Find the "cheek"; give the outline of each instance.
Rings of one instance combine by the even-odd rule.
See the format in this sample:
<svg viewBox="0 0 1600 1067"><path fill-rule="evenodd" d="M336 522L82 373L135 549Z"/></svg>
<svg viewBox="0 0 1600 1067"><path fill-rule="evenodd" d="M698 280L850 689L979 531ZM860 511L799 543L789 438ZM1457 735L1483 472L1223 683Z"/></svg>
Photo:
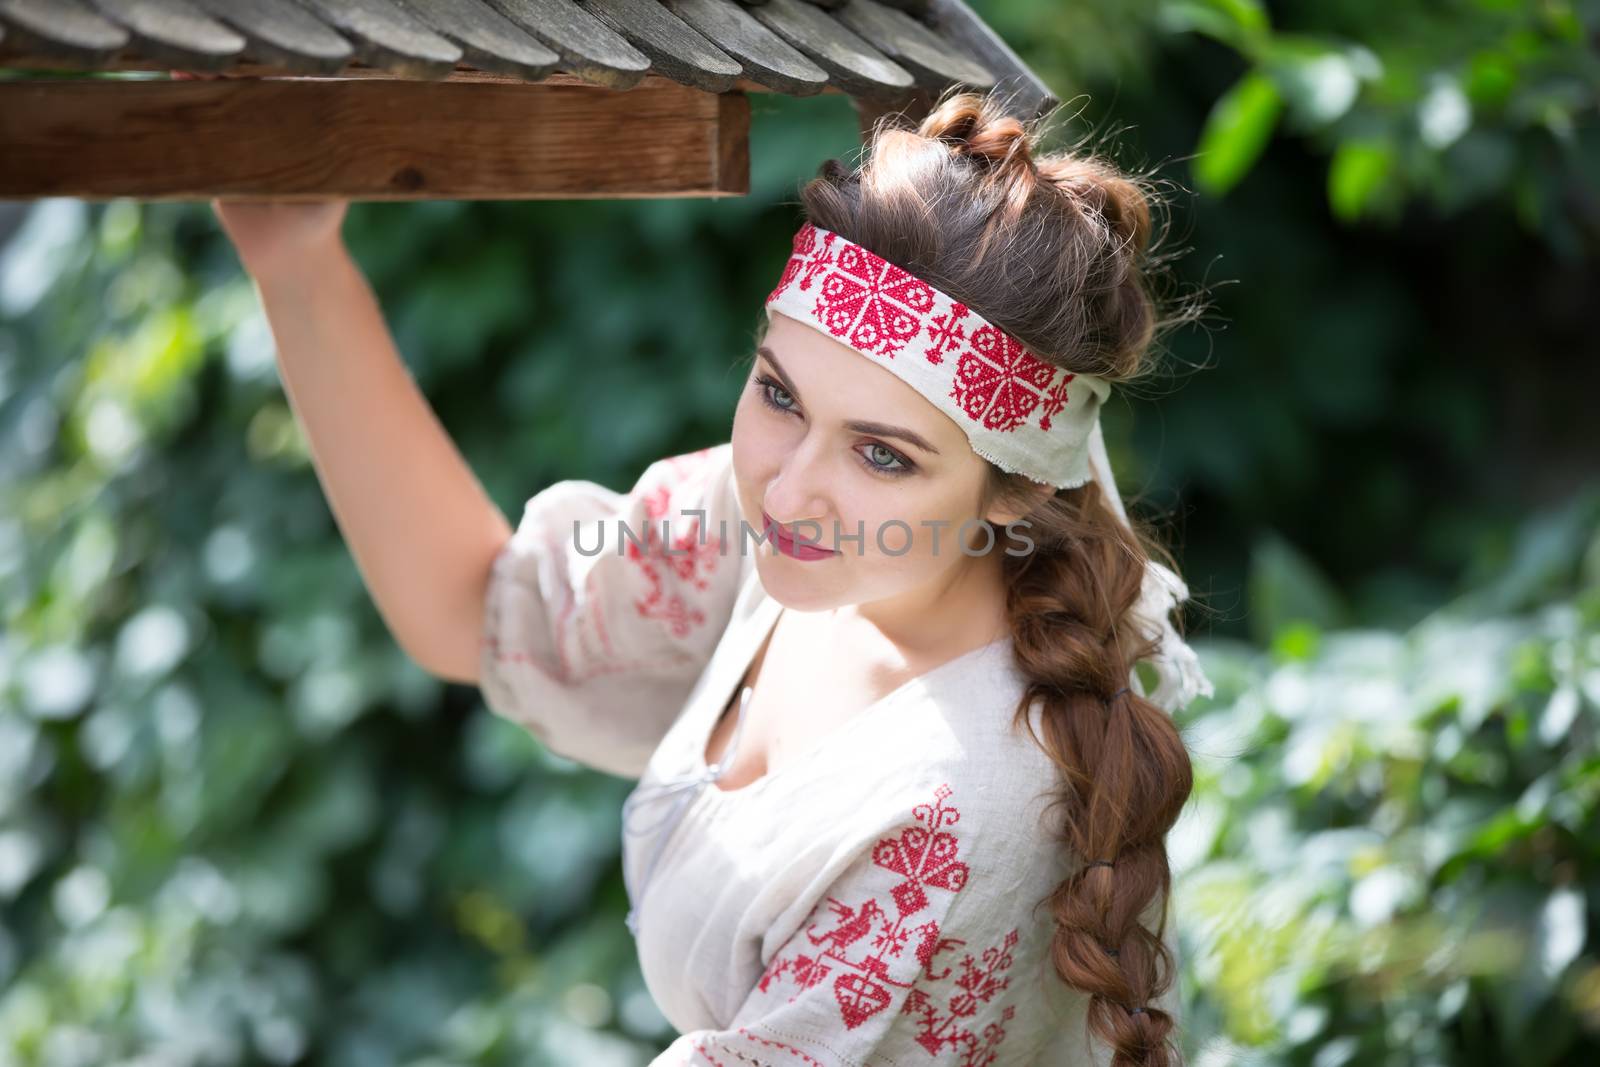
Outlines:
<svg viewBox="0 0 1600 1067"><path fill-rule="evenodd" d="M732 450L736 471L747 471L754 456L765 447L762 439L767 434L758 414L751 410L747 391L736 407L731 433Z"/></svg>
<svg viewBox="0 0 1600 1067"><path fill-rule="evenodd" d="M732 463L741 501L746 506L759 504L762 488L774 477L785 448L781 433L759 408L759 401L751 399L751 392L748 388L736 408L731 435Z"/></svg>
<svg viewBox="0 0 1600 1067"><path fill-rule="evenodd" d="M864 552L875 557L887 568L921 570L953 561L959 554L957 539L962 523L972 518L972 514L962 509L957 500L943 492L927 493L853 493L850 502L841 501L841 507L853 508L846 515L847 528L854 533L857 518L863 522L866 533ZM879 547L878 534L880 530L883 548Z"/></svg>

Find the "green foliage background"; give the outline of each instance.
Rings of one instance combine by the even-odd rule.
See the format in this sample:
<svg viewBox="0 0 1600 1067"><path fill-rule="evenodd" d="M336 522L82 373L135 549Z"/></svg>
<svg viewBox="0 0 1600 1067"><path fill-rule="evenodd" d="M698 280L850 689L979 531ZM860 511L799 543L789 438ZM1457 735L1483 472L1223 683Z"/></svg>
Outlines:
<svg viewBox="0 0 1600 1067"><path fill-rule="evenodd" d="M1124 492L1166 524L1198 601L1191 629L1219 691L1181 716L1197 762L1197 795L1171 838L1188 1002L1184 1043L1196 1065L1594 1063L1600 1026L1596 804L1600 802L1600 480L1594 294L1600 291L1600 17L1593 2L1466 0L1430 4L988 0L975 6L1070 103L1062 136L1099 130L1122 163L1171 180L1178 283L1209 287L1214 314L1170 341L1158 376L1111 407L1105 422ZM616 856L624 781L576 768L407 661L384 630L329 513L281 390L255 295L205 205L39 202L0 256L0 1064L643 1064L672 1036L639 983ZM722 202L356 204L345 235L378 291L408 364L480 477L508 514L549 481L584 476L622 489L650 459L726 439L754 317L787 252L796 183L858 144L847 100L754 97L752 195Z"/></svg>

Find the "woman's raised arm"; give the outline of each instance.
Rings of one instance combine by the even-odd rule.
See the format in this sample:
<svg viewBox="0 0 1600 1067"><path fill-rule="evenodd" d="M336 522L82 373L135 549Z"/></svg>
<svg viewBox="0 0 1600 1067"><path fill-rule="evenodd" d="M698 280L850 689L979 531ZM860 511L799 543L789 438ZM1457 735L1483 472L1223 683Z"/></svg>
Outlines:
<svg viewBox="0 0 1600 1067"><path fill-rule="evenodd" d="M476 685L486 589L491 566L513 529L484 490L437 419L399 355L372 290L340 238L344 202L213 202L213 207L256 284L276 345L278 366L292 410L308 438L314 466L337 523L381 615L397 643L419 666L447 680Z"/></svg>

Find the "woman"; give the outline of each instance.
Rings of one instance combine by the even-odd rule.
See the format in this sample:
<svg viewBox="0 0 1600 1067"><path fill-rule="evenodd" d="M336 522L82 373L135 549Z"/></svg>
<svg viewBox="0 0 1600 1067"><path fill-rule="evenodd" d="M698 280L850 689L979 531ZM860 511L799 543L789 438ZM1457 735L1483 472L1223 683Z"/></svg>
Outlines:
<svg viewBox="0 0 1600 1067"><path fill-rule="evenodd" d="M1097 417L1113 385L1138 375L1159 324L1145 282L1151 211L1142 186L1088 155L1033 156L1033 133L984 96L950 94L914 131L881 124L859 171L829 162L801 194L806 217L766 311L729 443L654 462L626 495L581 480L556 483L530 499L514 532L485 515L482 495L394 359L352 357L345 370L317 366L311 350L380 351L381 322L352 265L291 271L283 237L246 208L218 207L262 290L296 413L306 425L335 512L390 627L413 658L445 678L479 683L488 705L580 764L641 779L625 804L624 867L645 981L680 1036L655 1064L1171 1064L1177 1059L1173 940L1165 918L1170 876L1164 841L1191 788L1190 761L1169 713L1209 686L1168 615L1188 591L1128 524L1107 467ZM421 458L388 484L362 484L354 455L387 445ZM385 542L406 508L461 517L426 544ZM409 562L422 556L447 561L432 590L416 588ZM330 395L361 391L363 411L334 417ZM1160 684L1144 696L1137 662L1148 661ZM338 221L305 224L326 249Z"/></svg>

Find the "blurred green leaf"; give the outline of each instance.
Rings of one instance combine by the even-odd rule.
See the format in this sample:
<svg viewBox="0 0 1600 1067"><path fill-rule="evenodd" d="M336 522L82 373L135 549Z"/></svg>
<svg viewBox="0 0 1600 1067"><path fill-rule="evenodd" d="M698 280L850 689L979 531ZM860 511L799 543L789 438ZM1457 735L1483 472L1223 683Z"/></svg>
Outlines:
<svg viewBox="0 0 1600 1067"><path fill-rule="evenodd" d="M1372 206L1390 175L1394 160L1393 148L1386 141L1343 141L1336 150L1329 168L1328 195L1330 206L1337 217L1349 221L1359 218Z"/></svg>
<svg viewBox="0 0 1600 1067"><path fill-rule="evenodd" d="M1161 23L1168 32L1197 31L1246 50L1253 41L1260 39L1270 26L1266 10L1259 0L1174 0L1161 5Z"/></svg>
<svg viewBox="0 0 1600 1067"><path fill-rule="evenodd" d="M1346 610L1337 592L1311 561L1282 538L1268 535L1261 538L1252 550L1249 589L1251 629L1259 643L1268 644L1281 632L1294 626L1309 625L1322 629L1344 625ZM1304 645L1305 638L1297 638L1294 643Z"/></svg>
<svg viewBox="0 0 1600 1067"><path fill-rule="evenodd" d="M1192 166L1197 186L1214 195L1221 195L1234 186L1248 171L1265 147L1284 104L1278 89L1269 77L1256 70L1245 75L1215 103L1202 131Z"/></svg>

